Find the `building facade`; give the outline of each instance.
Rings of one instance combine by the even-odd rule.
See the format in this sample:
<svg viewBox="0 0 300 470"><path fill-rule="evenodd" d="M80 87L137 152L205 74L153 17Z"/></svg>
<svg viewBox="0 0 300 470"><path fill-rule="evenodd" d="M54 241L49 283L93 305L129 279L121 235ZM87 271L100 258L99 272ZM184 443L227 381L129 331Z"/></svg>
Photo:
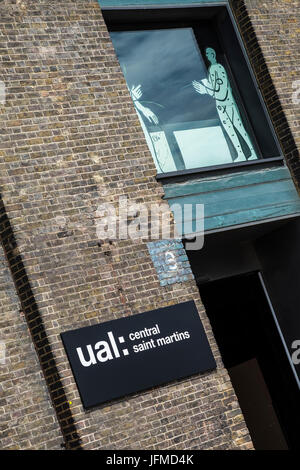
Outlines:
<svg viewBox="0 0 300 470"><path fill-rule="evenodd" d="M256 448L294 448L300 443L294 418L299 415L299 365L300 327L298 310L298 239L300 207L299 112L299 2L282 0L263 2L256 0L208 1L166 1L70 0L0 1L1 40L1 77L4 92L1 104L1 292L0 435L2 449L177 449L246 450ZM180 304L194 300L217 365L216 369L157 386L85 410L60 334L65 332ZM97 229L100 204L116 205L125 195L128 201L147 206L167 202L172 221L172 204L204 204L204 248L184 251L189 233L183 232L182 239L164 245L151 239L100 239ZM200 57L193 81L179 74L176 83L170 82L168 99L163 100L162 84L148 97L141 76L157 78L167 64L156 59L166 51L174 67L190 56L170 51L163 38L155 46L153 37L174 31L188 35L193 29L198 45L183 36L179 46ZM195 160L195 152L204 155L205 148L196 146L207 139L215 144L204 164ZM219 70L219 76L200 76L208 61ZM146 70L150 42L153 49L153 69ZM236 132L238 124L228 111L240 113L243 128ZM176 269L167 271L166 249ZM201 125L190 124L201 107ZM170 101L179 106L168 113L167 105ZM185 139L196 144L191 155ZM221 123L225 100L228 114ZM202 39L200 25L209 28ZM129 32L135 39L125 47ZM220 95L225 81L227 85L224 96ZM138 35L151 30L147 38ZM192 103L185 111L182 103ZM204 90L213 87L212 96Z"/></svg>

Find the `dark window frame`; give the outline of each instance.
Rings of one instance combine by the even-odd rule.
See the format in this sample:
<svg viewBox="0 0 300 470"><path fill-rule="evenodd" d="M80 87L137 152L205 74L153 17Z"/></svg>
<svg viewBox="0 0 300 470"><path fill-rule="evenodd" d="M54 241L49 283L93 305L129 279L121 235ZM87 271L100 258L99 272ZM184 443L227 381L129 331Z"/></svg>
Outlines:
<svg viewBox="0 0 300 470"><path fill-rule="evenodd" d="M213 3L209 3L186 5L164 5L160 7L159 5L137 5L113 7L106 7L102 8L104 18L107 24L109 31L118 31L152 29L159 27L178 27L179 22L182 26L188 26L193 27L197 20L197 13L203 20L206 14L209 19L213 18L214 14L221 14L220 6L227 12L231 24L238 41L238 45L245 61L250 78L256 92L259 104L263 111L263 116L268 127L269 136L273 139L274 146L278 150L277 155L270 157L263 157L261 150L260 145L256 145L262 157L256 160L234 163L194 168L165 173L157 173L156 179L166 182L198 177L219 174L223 174L246 170L250 171L268 167L280 166L284 166L284 156L266 105L262 95L248 56L230 5L226 2ZM257 143L256 133L251 125L252 130L251 134ZM247 115L248 106L242 103ZM230 75L235 79L234 74ZM183 18L190 18L187 20Z"/></svg>

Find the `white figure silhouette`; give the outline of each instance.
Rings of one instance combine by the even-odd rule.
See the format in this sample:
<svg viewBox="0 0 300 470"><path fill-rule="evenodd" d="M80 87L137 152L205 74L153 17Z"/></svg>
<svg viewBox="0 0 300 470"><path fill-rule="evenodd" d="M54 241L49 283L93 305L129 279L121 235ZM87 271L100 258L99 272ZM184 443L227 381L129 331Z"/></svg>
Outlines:
<svg viewBox="0 0 300 470"><path fill-rule="evenodd" d="M159 121L156 115L151 110L151 109L146 107L142 105L139 101L142 96L142 94L141 85L136 86L136 87L133 85L130 91L131 96L135 106L147 119L150 123L152 123L156 125L160 122Z"/></svg>
<svg viewBox="0 0 300 470"><path fill-rule="evenodd" d="M257 159L258 158L252 144L248 134L245 129L238 107L234 98L226 70L221 64L217 63L215 50L211 48L206 48L206 56L210 64L208 78L201 81L193 81L193 85L197 93L202 94L207 94L215 98L217 111L222 124L228 135L233 145L237 152L237 157L233 158L234 162Z"/></svg>
<svg viewBox="0 0 300 470"><path fill-rule="evenodd" d="M159 120L156 114L149 108L143 105L140 101L142 97L142 85L140 84L136 86L134 84L129 91L135 107L140 123L145 135L148 146L151 152L159 172L171 171L177 168L174 165L171 152L164 132L159 125ZM149 133L141 114L152 124L157 125L157 132L153 132Z"/></svg>

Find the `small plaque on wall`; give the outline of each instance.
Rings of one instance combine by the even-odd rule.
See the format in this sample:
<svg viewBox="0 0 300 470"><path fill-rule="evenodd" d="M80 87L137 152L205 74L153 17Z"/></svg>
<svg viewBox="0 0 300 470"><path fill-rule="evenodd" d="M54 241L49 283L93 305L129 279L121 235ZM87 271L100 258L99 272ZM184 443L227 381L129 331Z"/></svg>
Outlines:
<svg viewBox="0 0 300 470"><path fill-rule="evenodd" d="M114 399L154 387L178 379L185 378L217 367L194 302L190 301L172 306L67 332L61 334L62 339L79 391L83 404L86 409Z"/></svg>
<svg viewBox="0 0 300 470"><path fill-rule="evenodd" d="M182 283L194 279L194 276L185 250L182 242L179 238L174 240L161 240L153 242L148 242L147 246L159 279L161 287L177 283Z"/></svg>

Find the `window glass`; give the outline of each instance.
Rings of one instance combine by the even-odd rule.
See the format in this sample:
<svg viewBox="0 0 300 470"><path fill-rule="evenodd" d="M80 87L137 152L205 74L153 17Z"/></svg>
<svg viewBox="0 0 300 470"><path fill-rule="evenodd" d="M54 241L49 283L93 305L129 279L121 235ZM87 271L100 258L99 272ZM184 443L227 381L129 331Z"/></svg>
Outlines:
<svg viewBox="0 0 300 470"><path fill-rule="evenodd" d="M111 32L111 36L139 119L158 172L162 173L255 160L259 157L250 137L246 117L238 103L229 72L219 61L218 53L209 44L200 51L192 28L172 28L151 30Z"/></svg>

